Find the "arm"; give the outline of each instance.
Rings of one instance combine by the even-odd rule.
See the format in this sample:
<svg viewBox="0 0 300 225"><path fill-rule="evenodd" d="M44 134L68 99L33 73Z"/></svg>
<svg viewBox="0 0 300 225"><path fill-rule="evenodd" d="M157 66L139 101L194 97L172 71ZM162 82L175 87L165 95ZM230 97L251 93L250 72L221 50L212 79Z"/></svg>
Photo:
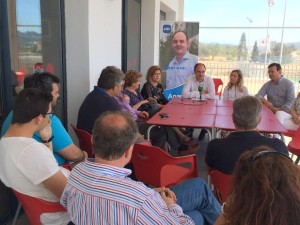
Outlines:
<svg viewBox="0 0 300 225"><path fill-rule="evenodd" d="M44 186L48 189L58 197L60 198L66 185L67 181L67 179L60 170L52 176L42 182Z"/></svg>
<svg viewBox="0 0 300 225"><path fill-rule="evenodd" d="M147 100L143 100L139 102L132 106L134 109L137 109L144 104L148 103L150 101Z"/></svg>
<svg viewBox="0 0 300 225"><path fill-rule="evenodd" d="M269 107L269 108L273 106L274 105L263 97L267 94L268 82L264 84L259 91L255 96L256 97L260 99L262 103Z"/></svg>
<svg viewBox="0 0 300 225"><path fill-rule="evenodd" d="M86 152L81 150L73 143L72 144L59 151L58 154L62 156L65 159L69 161L76 162L80 162L85 160L88 156Z"/></svg>
<svg viewBox="0 0 300 225"><path fill-rule="evenodd" d="M291 81L291 83L288 88L287 91L286 99L287 99L285 103L281 108L283 110L288 112L290 109L295 99L295 94L294 85Z"/></svg>
<svg viewBox="0 0 300 225"><path fill-rule="evenodd" d="M206 99L215 99L215 86L212 78L210 77L206 77L207 81L207 91L203 91L203 97Z"/></svg>
<svg viewBox="0 0 300 225"><path fill-rule="evenodd" d="M193 87L193 82L191 78L187 78L184 85L182 93L183 98L199 98L200 96L200 94L198 90L194 91L192 91Z"/></svg>
<svg viewBox="0 0 300 225"><path fill-rule="evenodd" d="M223 93L223 100L228 100L228 87L225 87Z"/></svg>

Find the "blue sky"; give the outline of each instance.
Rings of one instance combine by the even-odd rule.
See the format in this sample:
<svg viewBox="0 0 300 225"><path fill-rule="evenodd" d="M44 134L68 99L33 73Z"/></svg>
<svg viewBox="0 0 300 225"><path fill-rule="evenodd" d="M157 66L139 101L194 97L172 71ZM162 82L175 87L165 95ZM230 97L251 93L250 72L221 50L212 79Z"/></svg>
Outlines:
<svg viewBox="0 0 300 225"><path fill-rule="evenodd" d="M267 27L268 21L268 13L269 11L268 0L189 0L185 0L184 4L184 21L196 21L200 23L200 31L199 40L205 42L219 42L233 44L239 41L242 32L245 32L250 38L250 42L260 39L265 38L267 33L266 29L259 29L259 27ZM297 29L284 28L284 42L294 42L299 41L300 33L300 0L287 0L285 23L285 27L297 27ZM272 29L272 27L282 27L284 14L285 0L274 0L275 4L270 8L269 25L269 34L272 40L280 41L282 30L281 28ZM206 29L201 32L201 27L243 27L245 28L228 30L226 29L218 30ZM250 23L247 17L254 21Z"/></svg>

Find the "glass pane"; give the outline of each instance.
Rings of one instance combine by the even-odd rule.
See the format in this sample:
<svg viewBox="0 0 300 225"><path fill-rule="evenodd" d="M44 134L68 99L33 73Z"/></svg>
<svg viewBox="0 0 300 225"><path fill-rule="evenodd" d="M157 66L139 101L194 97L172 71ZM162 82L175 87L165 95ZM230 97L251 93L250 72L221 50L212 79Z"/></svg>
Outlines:
<svg viewBox="0 0 300 225"><path fill-rule="evenodd" d="M14 83L14 91L16 95L21 89L22 91L24 78L35 72L47 71L59 77L61 81L61 87L63 87L62 66L62 58L61 25L60 2L59 0L46 1L34 0L29 0L25 1L19 0L15 1L9 1L10 39L10 51L11 57L12 75ZM60 98L57 103L56 114L63 119L62 104L63 106L63 92L61 89L60 94Z"/></svg>

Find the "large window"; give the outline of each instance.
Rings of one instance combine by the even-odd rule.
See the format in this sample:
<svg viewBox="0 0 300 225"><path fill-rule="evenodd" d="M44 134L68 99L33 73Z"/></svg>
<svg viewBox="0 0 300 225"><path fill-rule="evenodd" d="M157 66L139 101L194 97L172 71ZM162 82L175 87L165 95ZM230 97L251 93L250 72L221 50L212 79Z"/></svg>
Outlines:
<svg viewBox="0 0 300 225"><path fill-rule="evenodd" d="M237 0L217 1L218 0L206 1L189 0L185 1L184 16L185 21L200 21L199 36L199 60L207 65L207 74L216 77L220 77L227 84L230 71L238 68L243 71L245 78L245 84L248 88L251 94L255 94L263 84L268 80L267 69L268 64L275 62L281 63L283 70L283 74L288 78L294 81L296 92L300 91L299 81L300 73L300 44L299 40L300 32L300 26L298 18L298 9L300 6L300 2L296 0L277 0L279 1L265 0L241 1Z"/></svg>

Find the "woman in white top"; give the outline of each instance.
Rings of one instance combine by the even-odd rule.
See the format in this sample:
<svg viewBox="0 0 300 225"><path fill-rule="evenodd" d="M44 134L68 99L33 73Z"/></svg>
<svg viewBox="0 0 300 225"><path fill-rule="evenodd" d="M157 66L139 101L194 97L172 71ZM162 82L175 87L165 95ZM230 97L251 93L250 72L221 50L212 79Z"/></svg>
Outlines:
<svg viewBox="0 0 300 225"><path fill-rule="evenodd" d="M243 75L241 71L242 70L236 69L238 70L233 70L230 74L230 80L227 86L224 88L223 97L224 100L234 100L237 98L244 96L249 95L248 89L243 85Z"/></svg>

